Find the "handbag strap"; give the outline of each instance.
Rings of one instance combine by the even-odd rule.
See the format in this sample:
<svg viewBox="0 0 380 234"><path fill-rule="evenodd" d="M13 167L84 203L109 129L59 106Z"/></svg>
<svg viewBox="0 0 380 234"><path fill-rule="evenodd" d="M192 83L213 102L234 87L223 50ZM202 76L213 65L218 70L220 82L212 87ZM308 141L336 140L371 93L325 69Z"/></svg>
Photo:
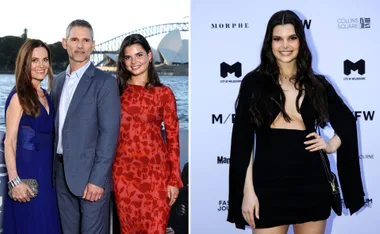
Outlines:
<svg viewBox="0 0 380 234"><path fill-rule="evenodd" d="M335 194L339 194L339 191L338 184L335 184L335 174L331 172L331 170L327 165L325 157L323 152L321 151L323 150L319 150L319 155L320 153L321 158L325 171L327 178L328 181L332 189L332 192L335 196ZM321 135L320 133L320 129L317 125L318 134Z"/></svg>
<svg viewBox="0 0 380 234"><path fill-rule="evenodd" d="M322 150L318 150L321 157L322 163L324 167L327 178L330 183L333 183L335 178L333 177L335 177L333 173L331 173L331 171L328 167L326 161L324 153L323 154ZM320 129L321 128L317 127L318 134L321 135L320 130Z"/></svg>

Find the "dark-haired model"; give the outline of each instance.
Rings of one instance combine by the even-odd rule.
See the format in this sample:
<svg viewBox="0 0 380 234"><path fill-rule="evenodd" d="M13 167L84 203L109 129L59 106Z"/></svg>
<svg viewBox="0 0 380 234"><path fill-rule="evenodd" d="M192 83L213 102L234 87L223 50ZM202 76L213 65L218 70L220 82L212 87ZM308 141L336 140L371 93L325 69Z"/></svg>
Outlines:
<svg viewBox="0 0 380 234"><path fill-rule="evenodd" d="M328 154L337 152L338 161L337 166L345 204L352 215L364 205L364 194L359 165L357 132L355 118L329 82L323 76L315 74L312 69L312 56L308 47L300 18L293 11L281 11L274 14L268 23L261 54L261 63L256 69L246 75L242 82L236 104L236 115L232 133L229 184L229 203L228 220L243 230L248 223L253 228L255 234L285 234L292 223L296 234L324 234L326 219L330 216L331 206L331 189L326 176L319 151L321 150ZM323 127L330 122L336 134L327 142L315 132L317 127ZM256 149L254 153L254 135L256 135Z"/></svg>

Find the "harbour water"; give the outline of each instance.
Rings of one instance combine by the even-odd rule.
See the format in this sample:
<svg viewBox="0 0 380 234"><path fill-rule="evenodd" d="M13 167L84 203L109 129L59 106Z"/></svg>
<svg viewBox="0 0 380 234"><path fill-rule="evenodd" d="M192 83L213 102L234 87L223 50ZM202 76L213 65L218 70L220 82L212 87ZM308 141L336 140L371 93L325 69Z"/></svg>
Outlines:
<svg viewBox="0 0 380 234"><path fill-rule="evenodd" d="M177 112L180 124L180 133L181 169L188 160L188 76L161 76L160 78L162 83L170 87L173 91L175 95L177 103ZM5 127L4 110L5 102L11 89L15 86L15 80L14 75L10 74L0 74L0 132L5 131ZM46 79L42 84L43 89L47 87Z"/></svg>
<svg viewBox="0 0 380 234"><path fill-rule="evenodd" d="M180 123L180 128L184 129L188 129L188 77L184 76L162 76L160 78L162 83L170 87L173 91L176 97L177 103L177 110ZM6 99L10 91L15 85L15 80L14 75L4 74L0 74L0 131L4 131L4 107ZM47 85L46 79L42 85L45 89Z"/></svg>

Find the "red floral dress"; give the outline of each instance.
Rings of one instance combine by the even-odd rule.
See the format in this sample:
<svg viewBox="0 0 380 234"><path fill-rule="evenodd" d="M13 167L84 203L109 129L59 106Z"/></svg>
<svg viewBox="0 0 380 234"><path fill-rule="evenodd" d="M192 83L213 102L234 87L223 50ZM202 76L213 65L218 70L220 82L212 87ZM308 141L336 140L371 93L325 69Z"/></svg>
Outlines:
<svg viewBox="0 0 380 234"><path fill-rule="evenodd" d="M133 85L128 85L121 97L121 126L116 156L113 165L113 177L115 197L122 233L127 234L165 234L170 209L167 188L168 184L179 188L183 187L180 174L179 151L179 127L176 106L176 101L172 90L166 86L153 87L148 89L143 86ZM166 137L166 145L161 133L162 122L164 122Z"/></svg>

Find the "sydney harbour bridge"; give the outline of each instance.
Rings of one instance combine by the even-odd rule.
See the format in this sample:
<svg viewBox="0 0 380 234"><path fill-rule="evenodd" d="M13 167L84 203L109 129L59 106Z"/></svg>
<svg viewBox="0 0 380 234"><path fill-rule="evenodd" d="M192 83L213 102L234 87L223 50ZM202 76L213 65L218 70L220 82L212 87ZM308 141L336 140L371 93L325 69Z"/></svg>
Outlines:
<svg viewBox="0 0 380 234"><path fill-rule="evenodd" d="M137 33L142 35L147 38L162 34L165 34L169 32L174 30L185 31L189 31L189 22L181 22L177 23L170 23L151 26L132 31L126 33L109 40L105 42L99 44L95 46L95 49L92 54L91 60L96 67L103 59L104 54L109 53L117 53L120 47L122 42L126 36Z"/></svg>

